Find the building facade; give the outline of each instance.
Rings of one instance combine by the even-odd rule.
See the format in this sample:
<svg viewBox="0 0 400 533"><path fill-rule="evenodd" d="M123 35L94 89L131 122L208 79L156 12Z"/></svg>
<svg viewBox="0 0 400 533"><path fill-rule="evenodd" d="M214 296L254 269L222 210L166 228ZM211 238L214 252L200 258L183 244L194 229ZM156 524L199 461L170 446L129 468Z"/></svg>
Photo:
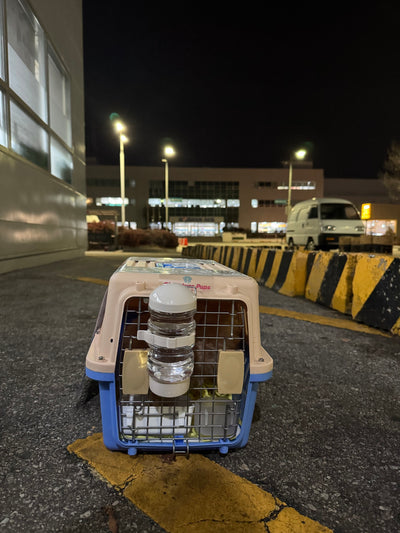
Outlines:
<svg viewBox="0 0 400 533"><path fill-rule="evenodd" d="M382 179L369 179L334 178L325 180L325 192L326 196L343 198L353 202L360 211L366 227L366 231L367 235L380 236L392 234L398 239L400 239L400 204L390 198L388 190L385 186Z"/></svg>
<svg viewBox="0 0 400 533"><path fill-rule="evenodd" d="M85 159L82 14L82 0L0 0L0 166L1 184L0 207L0 272L82 255L87 246Z"/></svg>
<svg viewBox="0 0 400 533"><path fill-rule="evenodd" d="M270 169L222 168L194 168L169 166L168 219L170 223L169 227L179 236L216 236L225 228L242 228L255 233L279 233L285 230L289 175L288 168ZM125 170L126 194L125 193L126 219L132 227L165 227L165 176L164 167L143 167L127 166ZM87 164L87 182L88 210L90 214L113 212L121 207L119 167ZM314 196L323 196L324 175L322 169L314 169L310 167L293 168L292 179L292 204Z"/></svg>

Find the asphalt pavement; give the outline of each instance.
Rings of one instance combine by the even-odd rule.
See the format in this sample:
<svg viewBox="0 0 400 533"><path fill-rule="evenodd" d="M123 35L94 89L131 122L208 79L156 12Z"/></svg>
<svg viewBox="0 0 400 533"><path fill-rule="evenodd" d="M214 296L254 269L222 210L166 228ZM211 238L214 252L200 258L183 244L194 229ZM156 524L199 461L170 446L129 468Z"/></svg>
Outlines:
<svg viewBox="0 0 400 533"><path fill-rule="evenodd" d="M400 338L368 334L267 314L260 314L262 343L274 359L274 374L272 380L261 385L248 445L223 457L216 453L207 454L209 458L274 495L303 514L340 533L392 533L400 531ZM85 359L105 288L100 283L77 280L83 277L106 280L124 259L120 254L109 252L0 275L0 370L0 532L27 531L109 533L117 523L119 533L136 531L145 532L164 530L101 479L82 461L68 451L67 446L76 440L101 431L101 414L97 395L83 405L77 405L84 373ZM261 287L260 305L332 317L343 315L300 298L288 298Z"/></svg>

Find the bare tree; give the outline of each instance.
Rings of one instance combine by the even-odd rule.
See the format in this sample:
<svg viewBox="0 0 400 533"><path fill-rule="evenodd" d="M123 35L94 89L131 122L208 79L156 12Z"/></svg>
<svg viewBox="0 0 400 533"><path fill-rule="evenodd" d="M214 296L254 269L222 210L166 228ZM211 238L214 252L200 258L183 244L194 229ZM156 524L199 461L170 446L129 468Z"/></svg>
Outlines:
<svg viewBox="0 0 400 533"><path fill-rule="evenodd" d="M400 140L393 140L390 145L387 151L386 158L383 165L383 170L379 174L379 178L383 180L384 184L388 191L389 197L393 200L400 200Z"/></svg>

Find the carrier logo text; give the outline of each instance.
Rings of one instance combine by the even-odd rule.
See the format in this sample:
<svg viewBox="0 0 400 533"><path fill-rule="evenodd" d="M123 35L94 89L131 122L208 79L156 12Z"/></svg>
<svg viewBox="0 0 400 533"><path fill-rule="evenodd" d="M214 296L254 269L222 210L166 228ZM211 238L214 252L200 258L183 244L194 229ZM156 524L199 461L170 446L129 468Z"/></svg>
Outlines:
<svg viewBox="0 0 400 533"><path fill-rule="evenodd" d="M199 289L204 290L210 290L212 286L208 285L203 285L199 283L196 284L192 283L192 278L189 276L184 276L183 279L184 283L183 284L189 288Z"/></svg>

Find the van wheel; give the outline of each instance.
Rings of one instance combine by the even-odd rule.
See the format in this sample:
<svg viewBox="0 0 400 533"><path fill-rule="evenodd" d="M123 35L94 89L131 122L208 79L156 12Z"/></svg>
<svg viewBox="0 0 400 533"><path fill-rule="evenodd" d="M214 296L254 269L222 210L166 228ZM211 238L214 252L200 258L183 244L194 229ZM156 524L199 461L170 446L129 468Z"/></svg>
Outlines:
<svg viewBox="0 0 400 533"><path fill-rule="evenodd" d="M309 238L306 246L306 250L312 251L316 249L315 244L312 238Z"/></svg>

